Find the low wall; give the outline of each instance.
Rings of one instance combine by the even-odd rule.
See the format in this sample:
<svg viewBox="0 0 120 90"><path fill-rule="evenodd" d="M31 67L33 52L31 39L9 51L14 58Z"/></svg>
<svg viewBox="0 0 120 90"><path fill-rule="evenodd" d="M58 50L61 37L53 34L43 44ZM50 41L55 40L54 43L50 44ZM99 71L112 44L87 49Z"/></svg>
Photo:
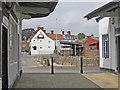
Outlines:
<svg viewBox="0 0 120 90"><path fill-rule="evenodd" d="M22 65L26 64L27 62L28 64L28 65L32 63L33 66L40 65L46 66L50 66L50 64L51 56L49 55L30 55L27 53L22 53L22 59L21 57L22 61Z"/></svg>
<svg viewBox="0 0 120 90"><path fill-rule="evenodd" d="M23 59L24 59L23 62L27 60L28 58L29 62L32 61L30 62L34 61L33 64L35 63L36 64L37 63L47 66L51 65L51 56L55 57L54 58L54 63L62 65L75 65L79 67L81 64L81 57L79 56L62 56L54 54L55 55L39 55L33 56L35 55L31 56L32 55L26 55L24 52L22 60ZM83 66L86 67L99 67L99 63L100 59L97 57L83 57Z"/></svg>
<svg viewBox="0 0 120 90"><path fill-rule="evenodd" d="M64 56L54 55L54 61L56 64L67 65L73 65L80 66L81 64L81 57L79 56L70 56L66 57ZM96 57L90 57L92 58L84 57L83 58L83 66L86 67L99 67L99 61L100 59Z"/></svg>

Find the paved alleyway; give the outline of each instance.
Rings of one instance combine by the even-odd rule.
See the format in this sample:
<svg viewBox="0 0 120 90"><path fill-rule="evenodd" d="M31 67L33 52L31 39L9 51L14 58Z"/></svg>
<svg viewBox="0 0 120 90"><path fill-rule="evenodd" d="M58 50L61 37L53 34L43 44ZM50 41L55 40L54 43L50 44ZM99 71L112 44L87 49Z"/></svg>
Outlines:
<svg viewBox="0 0 120 90"><path fill-rule="evenodd" d="M27 74L23 74L22 78L20 80L17 84L15 88L109 88L106 90L119 90L117 89L119 84L118 79L118 75L116 75L112 73L96 73L80 74L53 74L55 75L47 74L34 73L31 73Z"/></svg>
<svg viewBox="0 0 120 90"><path fill-rule="evenodd" d="M94 83L86 78L80 74L53 74L55 75L47 74L24 74L21 79L19 83L17 84L16 88L99 88L99 86L98 86Z"/></svg>
<svg viewBox="0 0 120 90"><path fill-rule="evenodd" d="M84 72L83 74L80 74L80 67L70 66L61 66L55 65L54 70L55 68L55 73L56 74L52 75L50 73L51 66L44 66L36 62L37 60L37 59L34 55L34 59L31 59L31 57L26 55L27 56L23 58L22 63L23 73L22 77L18 83L17 83L15 88L114 88L113 90L118 90L116 89L115 88L118 88L118 75L115 75L115 74L102 71L101 72L99 67L85 67L83 68Z"/></svg>

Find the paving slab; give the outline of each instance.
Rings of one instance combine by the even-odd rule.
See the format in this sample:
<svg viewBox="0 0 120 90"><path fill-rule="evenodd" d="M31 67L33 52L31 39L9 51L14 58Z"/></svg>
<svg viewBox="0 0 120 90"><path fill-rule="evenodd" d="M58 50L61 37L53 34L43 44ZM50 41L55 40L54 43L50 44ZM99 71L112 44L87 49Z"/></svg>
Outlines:
<svg viewBox="0 0 120 90"><path fill-rule="evenodd" d="M22 78L20 80L15 88L100 88L100 87L91 81L86 78L80 74L53 74L55 75L47 74L23 74Z"/></svg>
<svg viewBox="0 0 120 90"><path fill-rule="evenodd" d="M55 82L53 82L57 89L58 88L101 88L95 84L80 74L57 74L59 75L55 75L51 76L51 79Z"/></svg>
<svg viewBox="0 0 120 90"><path fill-rule="evenodd" d="M87 74L83 74L83 76L84 76L90 80L95 83L102 88L118 88L118 86L120 83L118 85L118 79L119 79L117 74L111 73L89 73Z"/></svg>

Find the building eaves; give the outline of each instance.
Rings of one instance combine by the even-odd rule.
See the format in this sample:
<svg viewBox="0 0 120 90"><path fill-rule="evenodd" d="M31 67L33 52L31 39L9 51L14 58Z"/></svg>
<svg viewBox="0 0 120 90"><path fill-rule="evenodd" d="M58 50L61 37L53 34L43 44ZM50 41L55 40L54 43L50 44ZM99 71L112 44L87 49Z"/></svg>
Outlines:
<svg viewBox="0 0 120 90"><path fill-rule="evenodd" d="M45 17L45 16L48 16L50 13L53 12L58 2L19 2L19 8L18 8L18 11L20 11L23 15L28 15L31 16L31 18L39 18L39 17ZM39 10L39 8L42 8L43 11L42 12L45 10L48 10L43 13L41 13L41 11ZM24 12L23 8L25 8L27 11ZM33 8L33 12L32 9L31 10L26 8ZM28 10L30 10L29 12ZM35 11L37 11L36 13ZM34 8L33 7L34 7Z"/></svg>
<svg viewBox="0 0 120 90"><path fill-rule="evenodd" d="M60 41L61 44L65 44L72 45L78 45L82 46L83 44L75 42L64 41Z"/></svg>
<svg viewBox="0 0 120 90"><path fill-rule="evenodd" d="M88 38L85 42L85 43L90 45L91 44L95 44L99 43L99 40L94 39L90 37L91 38Z"/></svg>
<svg viewBox="0 0 120 90"><path fill-rule="evenodd" d="M107 12L109 12L118 8L119 8L119 2L110 2L101 7L88 14L85 16L83 17L86 18L89 20L93 18L98 16L100 18L98 19L103 18L99 16L101 14Z"/></svg>

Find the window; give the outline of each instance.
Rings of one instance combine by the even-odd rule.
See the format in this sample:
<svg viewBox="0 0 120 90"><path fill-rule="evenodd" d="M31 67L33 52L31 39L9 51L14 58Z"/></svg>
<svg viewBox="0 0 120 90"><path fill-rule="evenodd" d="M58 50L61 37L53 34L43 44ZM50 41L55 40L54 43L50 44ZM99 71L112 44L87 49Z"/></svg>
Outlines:
<svg viewBox="0 0 120 90"><path fill-rule="evenodd" d="M39 39L44 39L44 35L40 34L36 37Z"/></svg>
<svg viewBox="0 0 120 90"><path fill-rule="evenodd" d="M109 58L109 37L107 33L106 35L102 35L102 57L105 58Z"/></svg>
<svg viewBox="0 0 120 90"><path fill-rule="evenodd" d="M33 46L33 50L37 50L37 47L35 46Z"/></svg>
<svg viewBox="0 0 120 90"><path fill-rule="evenodd" d="M47 47L50 48L50 46Z"/></svg>

